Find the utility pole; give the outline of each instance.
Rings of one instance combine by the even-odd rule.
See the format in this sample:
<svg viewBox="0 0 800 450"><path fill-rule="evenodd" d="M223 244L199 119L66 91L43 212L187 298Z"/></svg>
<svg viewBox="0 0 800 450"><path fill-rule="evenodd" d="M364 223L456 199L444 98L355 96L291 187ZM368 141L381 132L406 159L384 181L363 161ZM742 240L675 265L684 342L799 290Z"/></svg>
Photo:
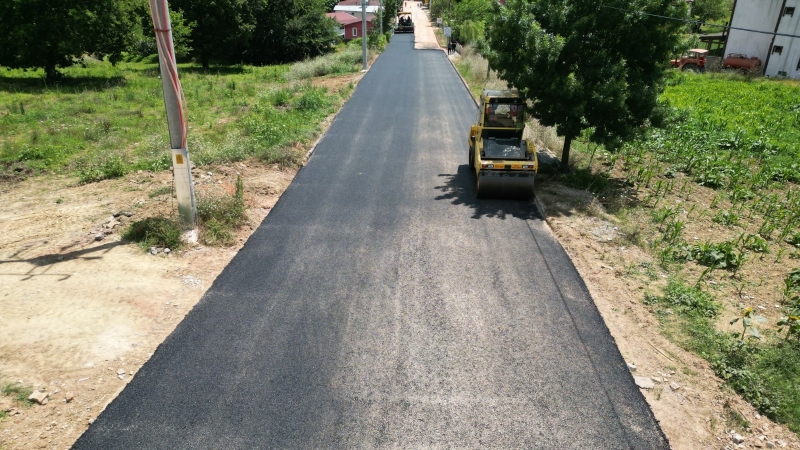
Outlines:
<svg viewBox="0 0 800 450"><path fill-rule="evenodd" d="M362 57L363 65L362 70L367 70L367 37L366 14L366 10L367 0L361 0L362 8Z"/></svg>
<svg viewBox="0 0 800 450"><path fill-rule="evenodd" d="M380 30L380 34L383 35L383 18L382 20L383 11L382 0L380 0L379 3L379 8L380 6L379 12Z"/></svg>
<svg viewBox="0 0 800 450"><path fill-rule="evenodd" d="M179 78L176 61L167 0L149 0L159 57L161 78L170 138L173 168L173 179L181 224L188 230L194 230L197 222L196 206L187 141L187 134L188 130L185 100ZM190 235L186 238L191 241L197 238Z"/></svg>

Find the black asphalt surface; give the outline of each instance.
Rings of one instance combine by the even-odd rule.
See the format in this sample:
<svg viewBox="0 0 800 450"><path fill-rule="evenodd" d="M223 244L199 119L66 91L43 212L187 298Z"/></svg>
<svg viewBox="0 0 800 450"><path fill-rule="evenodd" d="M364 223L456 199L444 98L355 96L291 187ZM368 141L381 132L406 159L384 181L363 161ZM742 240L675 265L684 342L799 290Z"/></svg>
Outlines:
<svg viewBox="0 0 800 450"><path fill-rule="evenodd" d="M414 448L660 449L669 447L572 263L546 227L532 202L475 199L473 180L467 166L467 132L478 111L443 51L413 51L413 35L397 35L371 68L283 197L203 298L74 446L79 449Z"/></svg>

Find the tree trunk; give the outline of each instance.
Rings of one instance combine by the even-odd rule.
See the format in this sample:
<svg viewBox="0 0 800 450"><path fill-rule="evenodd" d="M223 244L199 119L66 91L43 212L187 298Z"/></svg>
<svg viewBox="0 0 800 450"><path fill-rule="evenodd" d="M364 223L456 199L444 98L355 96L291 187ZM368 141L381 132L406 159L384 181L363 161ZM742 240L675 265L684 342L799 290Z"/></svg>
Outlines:
<svg viewBox="0 0 800 450"><path fill-rule="evenodd" d="M56 67L54 64L50 64L48 63L44 68L45 74L46 76L46 80L50 82L54 81L58 79L60 74L59 73L56 69Z"/></svg>
<svg viewBox="0 0 800 450"><path fill-rule="evenodd" d="M564 172L569 172L569 156L571 144L573 137L570 135L566 135L565 137L562 155L561 162L561 167Z"/></svg>
<svg viewBox="0 0 800 450"><path fill-rule="evenodd" d="M205 54L204 53L201 57L202 64L202 68L207 71L210 67L209 62L209 57Z"/></svg>

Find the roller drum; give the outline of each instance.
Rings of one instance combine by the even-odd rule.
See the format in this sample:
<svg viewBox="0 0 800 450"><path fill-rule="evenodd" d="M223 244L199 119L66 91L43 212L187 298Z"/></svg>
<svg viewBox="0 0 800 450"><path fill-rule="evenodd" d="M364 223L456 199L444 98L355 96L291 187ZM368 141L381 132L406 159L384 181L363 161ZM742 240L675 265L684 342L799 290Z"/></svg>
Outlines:
<svg viewBox="0 0 800 450"><path fill-rule="evenodd" d="M478 198L502 198L529 199L533 197L534 193L534 172L491 171L486 170L480 170L476 176L476 189Z"/></svg>

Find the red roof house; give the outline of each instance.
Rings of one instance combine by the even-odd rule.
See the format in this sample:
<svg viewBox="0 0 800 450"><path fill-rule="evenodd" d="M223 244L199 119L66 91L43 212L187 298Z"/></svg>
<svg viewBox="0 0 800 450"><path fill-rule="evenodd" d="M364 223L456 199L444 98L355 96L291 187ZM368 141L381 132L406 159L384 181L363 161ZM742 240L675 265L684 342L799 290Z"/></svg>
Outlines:
<svg viewBox="0 0 800 450"><path fill-rule="evenodd" d="M325 15L337 21L340 25L344 34L340 33L345 40L349 40L359 38L362 36L362 23L361 19L353 16L344 12L332 12ZM367 14L367 32L369 33L373 28L372 20L375 16L371 14Z"/></svg>

